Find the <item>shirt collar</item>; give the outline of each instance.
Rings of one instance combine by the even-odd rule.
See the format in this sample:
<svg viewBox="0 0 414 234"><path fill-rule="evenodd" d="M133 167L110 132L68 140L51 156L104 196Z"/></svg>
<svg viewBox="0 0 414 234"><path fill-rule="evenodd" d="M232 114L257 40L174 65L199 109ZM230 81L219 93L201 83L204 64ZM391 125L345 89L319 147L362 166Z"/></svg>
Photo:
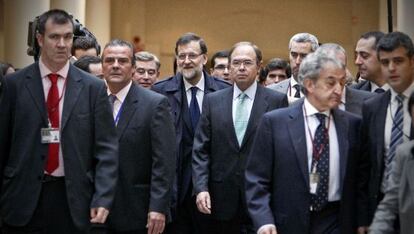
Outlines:
<svg viewBox="0 0 414 234"><path fill-rule="evenodd" d="M405 91L404 90L402 94L405 98L403 99L406 100L410 97L411 94L414 90L414 83L412 83ZM398 93L391 88L390 90L391 92L391 101L395 101L395 97L400 94Z"/></svg>
<svg viewBox="0 0 414 234"><path fill-rule="evenodd" d="M40 73L42 78L46 78L48 75L53 73L42 61L41 57L39 60L39 65ZM69 67L69 61L65 62L67 63L58 71L54 73L58 74L61 77L65 79L68 75Z"/></svg>
<svg viewBox="0 0 414 234"><path fill-rule="evenodd" d="M130 81L125 87L121 89L118 93L112 95L115 95L120 102L123 103L129 91L132 84L132 81ZM108 97L111 93L112 94L108 88L107 91Z"/></svg>
<svg viewBox="0 0 414 234"><path fill-rule="evenodd" d="M317 113L321 113L327 115L325 116L329 116L330 112L329 110L323 112L319 112L307 99L306 97L304 100L304 107L306 111L305 115L306 117L314 115Z"/></svg>
<svg viewBox="0 0 414 234"><path fill-rule="evenodd" d="M292 75L290 78L290 87L294 87L294 85L299 84L294 78Z"/></svg>
<svg viewBox="0 0 414 234"><path fill-rule="evenodd" d="M385 91L389 90L390 88L390 87L388 83L386 83L381 87L380 87L373 82L370 81L371 87L371 92L374 92L376 89L381 88Z"/></svg>
<svg viewBox="0 0 414 234"><path fill-rule="evenodd" d="M341 103L345 105L346 103L346 87L344 87L343 90L341 98Z"/></svg>
<svg viewBox="0 0 414 234"><path fill-rule="evenodd" d="M202 71L201 77L199 81L196 85L193 86L196 87L202 91L204 92L205 87L204 74ZM186 92L190 90L189 89L193 87L192 83L191 85L183 76L183 80Z"/></svg>
<svg viewBox="0 0 414 234"><path fill-rule="evenodd" d="M257 89L257 83L255 80L244 92L249 99L252 100L254 99ZM236 83L234 83L233 100L237 99L241 93L244 93L238 87Z"/></svg>

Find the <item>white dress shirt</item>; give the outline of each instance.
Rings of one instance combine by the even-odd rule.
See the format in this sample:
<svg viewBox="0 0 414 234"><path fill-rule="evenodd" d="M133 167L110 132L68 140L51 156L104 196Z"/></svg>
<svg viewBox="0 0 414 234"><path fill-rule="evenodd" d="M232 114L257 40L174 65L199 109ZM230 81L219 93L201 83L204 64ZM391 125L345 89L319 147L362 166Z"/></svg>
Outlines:
<svg viewBox="0 0 414 234"><path fill-rule="evenodd" d="M248 116L247 119L249 119L253 105L257 89L257 82L253 82L253 84L244 91L244 92L246 95L246 100L245 100L247 107L248 112ZM235 108L237 104L239 95L243 92L236 86L238 85L234 84L233 94L232 111L233 123L234 123L236 112L236 108Z"/></svg>
<svg viewBox="0 0 414 234"><path fill-rule="evenodd" d="M59 127L61 127L61 122L63 110L63 106L65 93L66 89L65 85L69 69L69 60L60 70L54 73L59 75L57 82L58 92L60 100L59 103ZM48 94L52 83L48 77L49 74L53 73L42 61L42 56L39 60L39 64L40 74L42 79L43 89L45 97L45 103L47 100ZM50 174L53 176L64 176L64 164L62 152L61 144L59 144L59 164L57 169Z"/></svg>
<svg viewBox="0 0 414 234"><path fill-rule="evenodd" d="M116 99L113 106L113 116L115 123L115 125L117 125L121 113L120 112L125 99L131 87L132 83L132 81L131 80L128 84L117 93L116 94L112 93L111 93L109 89L107 90L108 96L111 94L117 97L116 98Z"/></svg>
<svg viewBox="0 0 414 234"><path fill-rule="evenodd" d="M186 90L186 94L188 107L190 107L191 99L192 101L192 96L191 89L193 86L198 88L197 91L196 95L197 101L199 106L200 114L202 113L202 106L205 90L205 80L203 72L198 83L195 85L190 84L185 78L183 78L185 90Z"/></svg>

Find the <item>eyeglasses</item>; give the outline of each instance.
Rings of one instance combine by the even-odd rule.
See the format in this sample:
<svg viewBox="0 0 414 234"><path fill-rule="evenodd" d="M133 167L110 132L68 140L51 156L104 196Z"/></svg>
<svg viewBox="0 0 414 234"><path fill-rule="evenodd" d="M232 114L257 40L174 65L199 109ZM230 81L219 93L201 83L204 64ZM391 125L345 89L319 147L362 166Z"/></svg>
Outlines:
<svg viewBox="0 0 414 234"><path fill-rule="evenodd" d="M152 76L156 75L156 70L152 69L148 69L148 70L141 68L137 68L136 71L139 75L145 75L146 72L149 75L147 76Z"/></svg>
<svg viewBox="0 0 414 234"><path fill-rule="evenodd" d="M215 65L214 70L224 70L228 67L227 66L223 64L220 64L216 66Z"/></svg>
<svg viewBox="0 0 414 234"><path fill-rule="evenodd" d="M183 61L187 58L192 61L196 59L201 55L203 54L190 53L186 54L184 53L182 54L178 54L177 57L178 60Z"/></svg>
<svg viewBox="0 0 414 234"><path fill-rule="evenodd" d="M252 67L256 64L255 61L251 60L233 60L231 63L232 66L236 68L242 67L240 66L242 65L247 68L251 68Z"/></svg>

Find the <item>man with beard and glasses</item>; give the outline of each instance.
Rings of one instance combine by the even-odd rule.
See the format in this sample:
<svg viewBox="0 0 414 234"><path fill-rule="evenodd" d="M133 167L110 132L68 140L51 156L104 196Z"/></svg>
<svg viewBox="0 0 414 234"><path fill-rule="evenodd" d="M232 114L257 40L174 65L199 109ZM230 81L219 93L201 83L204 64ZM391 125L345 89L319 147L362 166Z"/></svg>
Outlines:
<svg viewBox="0 0 414 234"><path fill-rule="evenodd" d="M192 161L192 153L194 133L200 116L202 111L202 104L204 95L230 86L228 83L220 79L209 76L203 69L207 61L207 47L203 39L194 33L186 33L177 40L175 50L177 69L177 74L171 77L157 83L152 87L153 90L167 96L170 104L176 130L177 162L177 172L172 204L173 222L167 228L167 232L176 233L210 233L209 216L203 214L197 210L195 199L192 192L192 169L191 165Z"/></svg>

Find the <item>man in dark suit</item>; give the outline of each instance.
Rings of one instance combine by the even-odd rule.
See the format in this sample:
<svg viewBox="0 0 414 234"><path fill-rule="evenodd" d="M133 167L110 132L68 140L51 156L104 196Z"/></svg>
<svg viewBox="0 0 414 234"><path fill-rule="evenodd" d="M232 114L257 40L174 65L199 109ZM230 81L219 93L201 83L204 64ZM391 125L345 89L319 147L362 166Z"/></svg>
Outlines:
<svg viewBox="0 0 414 234"><path fill-rule="evenodd" d="M413 131L410 117L407 106L407 99L414 90L414 47L410 38L405 34L398 32L394 32L386 35L378 42L377 50L378 58L381 64L382 73L391 89L384 93L367 100L363 106L363 134L362 139L364 152L363 159L369 161L368 167L360 172L369 172L360 176L360 188L366 188L359 194L369 196L367 197L360 197L362 204L359 208L360 219L359 223L361 232L366 231L366 227L370 224L378 204L382 199L388 187L388 178L391 174L392 166L392 161L395 155L396 148L399 144L409 141L413 135Z"/></svg>
<svg viewBox="0 0 414 234"><path fill-rule="evenodd" d="M362 115L362 105L364 100L375 95L370 92L362 90L353 89L345 85L343 92L342 91L341 103L338 108L342 109L360 116ZM338 60L342 62L346 68L347 63L347 59L346 52L344 48L338 44L334 43L325 43L318 48L314 53L321 53L325 54L329 56L334 56ZM347 69L347 73L349 72Z"/></svg>
<svg viewBox="0 0 414 234"><path fill-rule="evenodd" d="M149 233L158 234L163 232L170 203L175 164L174 128L167 98L161 95L143 88L131 81L135 70L135 61L133 53L133 46L128 42L116 39L110 42L105 46L102 57L103 73L108 86L109 101L113 104L113 115L117 130L119 142L119 182L117 188L113 207L108 219L111 233Z"/></svg>
<svg viewBox="0 0 414 234"><path fill-rule="evenodd" d="M193 178L194 190L197 195L197 206L201 213L210 214L213 218L214 233L254 233L251 221L247 214L244 191L244 174L245 162L251 148L258 121L265 112L288 105L286 96L282 94L263 87L257 84L256 78L262 64L262 54L258 47L249 42L241 42L234 45L229 54L230 58L230 77L234 82L233 88L229 88L215 92L206 96L203 105L203 111L198 128L195 135L193 150Z"/></svg>
<svg viewBox="0 0 414 234"><path fill-rule="evenodd" d="M249 213L257 229L259 234L270 233L353 233L357 229L354 222L356 189L355 181L356 165L359 152L359 131L361 119L352 114L336 109L340 102L341 94L346 81L345 69L344 65L333 57L329 57L323 54L314 53L307 56L302 63L299 73L299 80L303 85L305 93L305 99L296 105L290 107L269 112L264 115L259 125L246 168L246 194Z"/></svg>
<svg viewBox="0 0 414 234"><path fill-rule="evenodd" d="M386 81L381 72L380 62L378 60L376 49L377 45L379 41L385 34L381 32L377 31L373 31L362 34L358 41L355 50L355 64L358 68L359 78L365 79L356 84L352 85L352 89L353 88L366 91L371 92L381 93L389 89L389 87Z"/></svg>
<svg viewBox="0 0 414 234"><path fill-rule="evenodd" d="M108 101L104 82L91 75L81 71L69 63L70 50L72 45L74 27L71 16L62 10L50 10L40 16L37 32L37 41L41 49L41 55L39 61L10 75L6 80L6 88L1 106L2 114L0 125L0 132L8 136L5 142L0 142L0 173L2 181L0 207L4 233L87 233L91 223L104 223L111 208L118 176L118 144Z"/></svg>
<svg viewBox="0 0 414 234"><path fill-rule="evenodd" d="M217 78L211 77L202 70L207 61L207 48L204 40L194 33L186 33L177 40L175 49L178 71L177 75L166 79L155 84L152 88L155 91L165 95L168 99L171 106L176 132L177 160L177 176L174 191L173 211L175 215L172 225L168 228L171 233L209 233L208 217L200 213L197 209L192 191L191 173L192 151L194 134L202 108L202 103L204 95L230 86L227 82Z"/></svg>

